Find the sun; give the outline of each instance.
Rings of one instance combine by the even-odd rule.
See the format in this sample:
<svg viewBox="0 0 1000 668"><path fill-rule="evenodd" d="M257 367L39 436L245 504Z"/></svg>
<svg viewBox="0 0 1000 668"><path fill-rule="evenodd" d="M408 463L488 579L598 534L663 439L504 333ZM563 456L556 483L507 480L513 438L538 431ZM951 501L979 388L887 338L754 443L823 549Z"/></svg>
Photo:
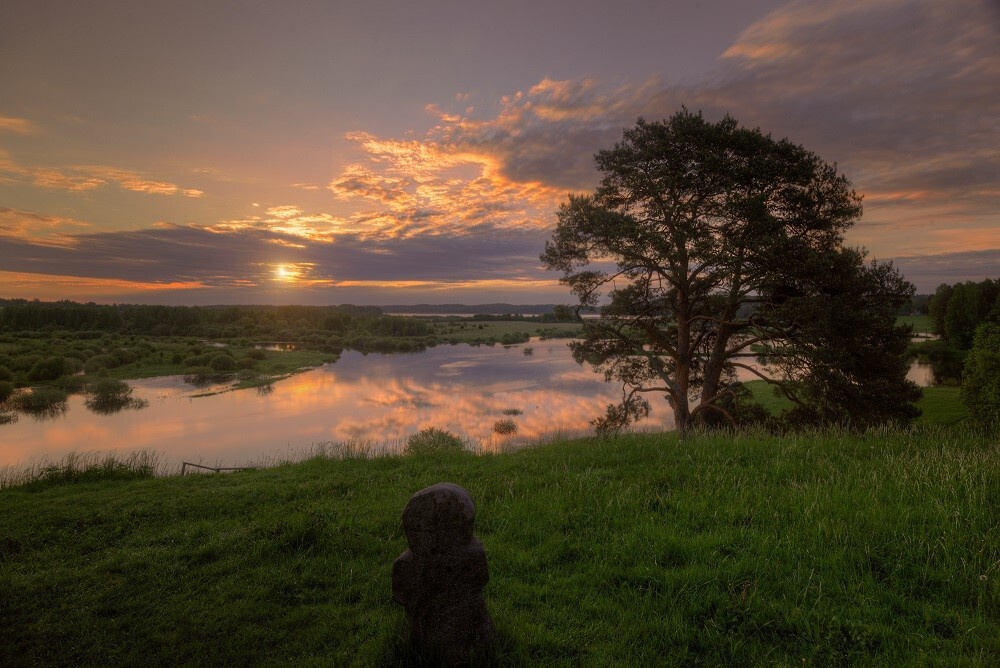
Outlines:
<svg viewBox="0 0 1000 668"><path fill-rule="evenodd" d="M299 271L294 266L283 264L275 265L274 272L275 278L280 281L289 282L295 281L299 275Z"/></svg>

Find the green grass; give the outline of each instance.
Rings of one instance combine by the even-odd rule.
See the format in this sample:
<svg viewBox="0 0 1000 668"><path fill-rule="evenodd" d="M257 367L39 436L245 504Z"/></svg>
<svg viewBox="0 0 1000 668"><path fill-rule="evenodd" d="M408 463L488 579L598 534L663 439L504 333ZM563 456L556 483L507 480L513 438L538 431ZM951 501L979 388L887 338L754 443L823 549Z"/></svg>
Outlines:
<svg viewBox="0 0 1000 668"><path fill-rule="evenodd" d="M432 321L435 328L435 335L445 340L454 340L465 342L489 339L493 338L499 340L506 334L519 334L523 333L533 336L539 336L543 330L557 330L561 332L572 333L580 331L582 326L578 323L560 323L521 321L488 321L478 322L465 319L459 320L448 320Z"/></svg>
<svg viewBox="0 0 1000 668"><path fill-rule="evenodd" d="M930 315L912 315L910 316L897 316L897 323L902 324L909 324L913 326L913 335L927 334L931 334L933 330L933 323Z"/></svg>
<svg viewBox="0 0 1000 668"><path fill-rule="evenodd" d="M405 548L399 515L413 491L446 480L466 486L478 506L477 533L485 545L492 578L484 593L503 640L501 665L997 665L1000 661L1000 534L995 511L1000 492L1000 447L962 429L923 429L911 434L695 435L683 441L668 433L557 443L515 453L478 456L457 452L398 458L326 459L232 474L68 483L49 481L0 491L0 665L175 665L180 664L391 665L408 660L403 613L390 599L391 563Z"/></svg>
<svg viewBox="0 0 1000 668"><path fill-rule="evenodd" d="M917 422L927 425L948 426L956 425L971 416L960 398L960 388L956 387L922 387L923 397L916 403L923 413ZM744 386L750 390L753 400L762 405L770 412L776 415L785 410L793 407L794 403L782 396L774 394L773 387L763 380L745 381Z"/></svg>
<svg viewBox="0 0 1000 668"><path fill-rule="evenodd" d="M763 380L752 380L744 383L744 385L751 393L753 401L762 405L771 413L776 415L787 409L791 409L794 405L792 401L781 395L775 394L775 386Z"/></svg>
<svg viewBox="0 0 1000 668"><path fill-rule="evenodd" d="M942 387L923 387L923 396L917 405L923 411L919 421L928 424L950 426L955 425L970 417L970 413L961 400L959 387Z"/></svg>

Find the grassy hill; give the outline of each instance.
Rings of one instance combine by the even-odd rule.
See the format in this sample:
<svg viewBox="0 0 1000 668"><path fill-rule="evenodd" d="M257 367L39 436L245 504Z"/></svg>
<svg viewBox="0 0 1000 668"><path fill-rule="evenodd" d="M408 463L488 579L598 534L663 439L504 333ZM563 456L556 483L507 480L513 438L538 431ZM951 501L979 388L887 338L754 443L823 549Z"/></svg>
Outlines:
<svg viewBox="0 0 1000 668"><path fill-rule="evenodd" d="M241 473L141 479L112 469L108 479L72 484L43 483L0 490L0 665L63 664L182 664L394 665L416 661L406 650L402 609L390 602L390 564L405 549L400 514L411 493L436 482L451 481L467 487L478 506L477 533L486 547L491 576L485 597L503 638L499 661L505 665L847 665L954 664L991 666L1000 663L1000 536L995 507L1000 494L1000 446L967 431L923 428L913 434L695 435L681 442L672 433L560 442L514 453L477 456L465 453L369 459L324 459Z"/></svg>

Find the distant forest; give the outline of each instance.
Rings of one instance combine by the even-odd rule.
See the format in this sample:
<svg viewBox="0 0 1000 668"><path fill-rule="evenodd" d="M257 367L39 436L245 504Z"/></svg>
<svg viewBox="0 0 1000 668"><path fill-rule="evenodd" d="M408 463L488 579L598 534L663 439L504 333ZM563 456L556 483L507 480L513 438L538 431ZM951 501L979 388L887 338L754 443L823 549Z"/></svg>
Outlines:
<svg viewBox="0 0 1000 668"><path fill-rule="evenodd" d="M380 307L345 304L337 306L269 306L265 305L175 306L122 304L104 305L66 301L48 302L18 299L0 299L0 333L22 332L93 331L156 336L191 336L211 338L268 337L277 339L306 331L334 333L352 332L384 337L427 336L433 332L423 321L384 314Z"/></svg>
<svg viewBox="0 0 1000 668"><path fill-rule="evenodd" d="M384 313L431 314L494 315L510 314L533 315L541 315L553 312L556 306L555 304L524 304L492 303L472 305L453 303L445 304L389 305L380 307Z"/></svg>

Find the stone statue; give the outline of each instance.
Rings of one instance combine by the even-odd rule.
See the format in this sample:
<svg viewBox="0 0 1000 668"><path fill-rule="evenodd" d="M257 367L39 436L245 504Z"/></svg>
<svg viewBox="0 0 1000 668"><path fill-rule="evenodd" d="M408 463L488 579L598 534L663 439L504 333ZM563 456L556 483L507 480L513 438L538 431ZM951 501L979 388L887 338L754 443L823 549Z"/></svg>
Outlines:
<svg viewBox="0 0 1000 668"><path fill-rule="evenodd" d="M496 644L496 632L482 596L482 591L489 579L485 553L481 542L473 536L475 509L469 493L460 486L445 482L420 490L411 497L403 512L403 526L409 548L394 561L392 579L393 599L404 606L411 629L411 638L417 650L429 657L437 658L447 665L466 663L472 656L486 656Z"/></svg>

